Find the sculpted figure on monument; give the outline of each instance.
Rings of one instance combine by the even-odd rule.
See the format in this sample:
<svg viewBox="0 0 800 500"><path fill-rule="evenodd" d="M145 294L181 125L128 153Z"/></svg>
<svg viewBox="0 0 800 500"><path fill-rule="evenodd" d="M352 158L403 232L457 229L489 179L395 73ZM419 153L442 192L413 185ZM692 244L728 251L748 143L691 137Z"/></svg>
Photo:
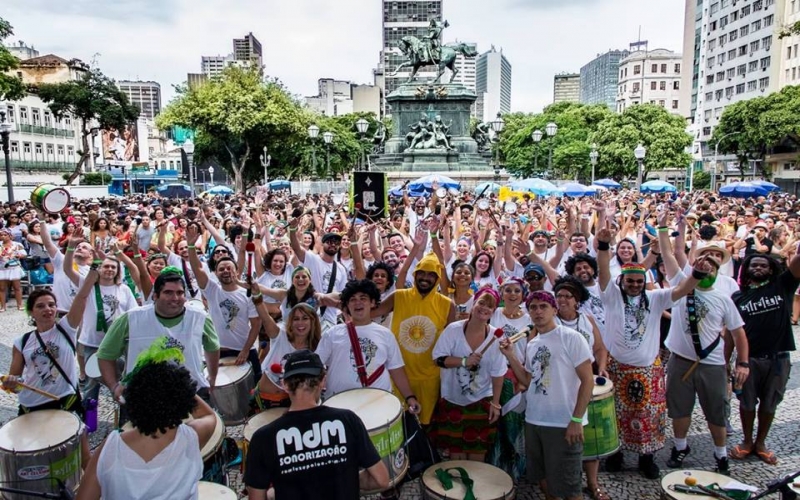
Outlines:
<svg viewBox="0 0 800 500"><path fill-rule="evenodd" d="M476 142L478 146L478 151L485 151L489 149L490 141L489 128L489 124L484 122L480 122L477 126L475 131L472 137Z"/></svg>
<svg viewBox="0 0 800 500"><path fill-rule="evenodd" d="M385 150L386 133L386 129L381 122L379 123L378 128L373 137L373 154L383 154Z"/></svg>
<svg viewBox="0 0 800 500"><path fill-rule="evenodd" d="M437 115L435 118L434 125L436 144L438 148L444 148L448 150L453 150L450 144L450 135L448 134L449 130L452 125L452 120L450 120L450 123L446 125L444 124L440 115Z"/></svg>
<svg viewBox="0 0 800 500"><path fill-rule="evenodd" d="M404 36L398 43L399 48L408 60L398 66L392 75L397 75L400 70L405 67L413 67L407 83L413 82L420 68L430 65L438 66L438 73L436 77L431 83L440 82L446 68L452 71L451 83L459 71L455 66L456 56L460 53L466 57L471 58L478 55L474 46L463 43L451 44L442 46L441 39L443 30L450 25L446 20L442 23L432 19L428 29L428 34L420 40L414 36Z"/></svg>

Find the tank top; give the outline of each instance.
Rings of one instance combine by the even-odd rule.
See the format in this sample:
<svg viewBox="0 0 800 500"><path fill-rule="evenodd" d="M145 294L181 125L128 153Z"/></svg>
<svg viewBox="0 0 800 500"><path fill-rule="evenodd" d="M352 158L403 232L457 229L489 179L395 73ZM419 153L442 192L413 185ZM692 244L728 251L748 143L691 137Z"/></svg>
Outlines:
<svg viewBox="0 0 800 500"><path fill-rule="evenodd" d="M397 338L405 364L405 370L410 380L439 379L440 373L440 367L436 366L432 358L432 350L441 333L447 324L447 320L452 302L449 298L435 291L428 293L425 297L421 296L415 288L396 290L394 297L394 308L392 322L392 330Z"/></svg>
<svg viewBox="0 0 800 500"><path fill-rule="evenodd" d="M198 483L202 477L203 461L200 452L198 436L191 427L181 423L178 427L174 440L150 461L146 462L124 442L119 432L110 433L100 454L97 466L97 476L103 499L124 500L198 500Z"/></svg>

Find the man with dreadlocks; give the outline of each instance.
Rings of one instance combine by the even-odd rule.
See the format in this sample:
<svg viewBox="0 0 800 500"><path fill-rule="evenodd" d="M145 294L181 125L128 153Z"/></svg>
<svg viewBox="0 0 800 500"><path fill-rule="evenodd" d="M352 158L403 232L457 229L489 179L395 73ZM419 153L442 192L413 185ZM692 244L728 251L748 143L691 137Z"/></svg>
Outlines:
<svg viewBox="0 0 800 500"><path fill-rule="evenodd" d="M664 368L659 359L660 337L660 319L663 311L671 307L674 302L689 293L699 280L689 277L671 290L645 290L646 269L638 263L624 264L615 283L611 281L610 250L612 235L607 223L597 234L600 296L605 308L606 336L604 340L609 353L608 372L615 386L615 404L621 443L620 451L606 460L606 470L619 472L623 464L623 450L639 453L639 469L647 479L658 479L659 471L652 454L664 446L666 423L665 412ZM662 247L663 255L669 254L669 240Z"/></svg>
<svg viewBox="0 0 800 500"><path fill-rule="evenodd" d="M777 261L764 255L754 254L747 256L742 263L741 291L735 293L732 298L742 317L749 347L750 375L742 387L739 407L744 437L743 442L731 450L731 457L742 460L752 453L767 464L775 465L778 460L774 453L766 448L765 442L777 408L783 397L791 370L790 351L796 350L790 322L794 292L800 283L800 246L798 250L788 264L788 270L782 272ZM754 443L753 434L757 407L758 415L758 429Z"/></svg>

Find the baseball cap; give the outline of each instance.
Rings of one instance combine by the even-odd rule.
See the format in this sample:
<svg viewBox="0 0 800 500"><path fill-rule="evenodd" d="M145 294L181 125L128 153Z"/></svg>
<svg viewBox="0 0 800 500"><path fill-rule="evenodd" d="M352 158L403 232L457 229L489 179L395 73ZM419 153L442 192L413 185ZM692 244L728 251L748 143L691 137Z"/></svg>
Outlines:
<svg viewBox="0 0 800 500"><path fill-rule="evenodd" d="M541 265L533 263L529 263L524 269L524 273L522 274L526 275L530 273L536 273L541 276L545 276L545 272L544 269Z"/></svg>
<svg viewBox="0 0 800 500"><path fill-rule="evenodd" d="M324 243L330 240L335 239L341 241L342 237L340 234L334 232L330 232L325 234L322 238L322 243Z"/></svg>
<svg viewBox="0 0 800 500"><path fill-rule="evenodd" d="M284 379L299 375L319 376L325 368L325 366L317 354L309 350L300 350L292 353L286 356L286 360L284 366Z"/></svg>

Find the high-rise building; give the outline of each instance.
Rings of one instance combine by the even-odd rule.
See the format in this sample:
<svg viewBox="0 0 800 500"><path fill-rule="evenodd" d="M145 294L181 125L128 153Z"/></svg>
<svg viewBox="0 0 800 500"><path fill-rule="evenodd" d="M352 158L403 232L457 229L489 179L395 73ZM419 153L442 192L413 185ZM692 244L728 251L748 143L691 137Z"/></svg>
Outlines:
<svg viewBox="0 0 800 500"><path fill-rule="evenodd" d="M442 6L443 0L382 0L382 29L383 35L380 66L384 75L383 95L387 96L409 77L412 68L405 68L396 75L392 75L400 64L407 60L399 48L398 43L404 36L414 36L421 40L428 33L428 29L431 20L443 21ZM436 74L434 67L424 67L418 73L418 78L434 78Z"/></svg>
<svg viewBox="0 0 800 500"><path fill-rule="evenodd" d="M628 107L639 104L655 104L665 108L672 114L681 114L680 104L682 64L682 55L666 49L656 49L652 50L636 50L619 62L619 75L618 90L616 100L616 111L621 113Z"/></svg>
<svg viewBox="0 0 800 500"><path fill-rule="evenodd" d="M605 104L612 110L616 109L616 98L619 73L619 62L630 53L626 50L611 50L604 54L599 54L596 58L585 65L580 70L580 102L586 104Z"/></svg>
<svg viewBox="0 0 800 500"><path fill-rule="evenodd" d="M580 102L580 74L574 73L561 73L554 76L554 103L563 102Z"/></svg>
<svg viewBox="0 0 800 500"><path fill-rule="evenodd" d="M323 78L318 81L319 94L315 96L305 97L306 105L315 112L331 116L337 116L357 112L369 112L379 116L381 100L380 88L374 85L360 85L347 81L341 81L328 78Z"/></svg>
<svg viewBox="0 0 800 500"><path fill-rule="evenodd" d="M477 82L476 73L477 57L466 57L462 54L458 52L455 65L458 72L452 82L461 84L473 92L476 92L476 86ZM473 103L471 107L471 116L477 117L477 104ZM473 43L466 43L474 50L477 54L477 44Z"/></svg>
<svg viewBox="0 0 800 500"><path fill-rule="evenodd" d="M781 59L787 56L781 50L783 44L778 40L778 33L783 23L784 7L790 3L785 0L757 0L751 2L725 0L686 0L684 29L684 65L687 75L683 78L684 92L690 103L687 117L691 120L691 129L695 139L694 154L697 161L710 160L714 153L714 144L710 144L712 134L727 106L736 102L762 96L777 90L780 86L780 77Z"/></svg>
<svg viewBox="0 0 800 500"><path fill-rule="evenodd" d="M476 64L476 93L478 97L476 104L476 116L483 121L487 122L495 119L497 113L509 113L511 108L511 92L512 66L503 54L502 49L498 52L493 45L490 50L478 56Z"/></svg>
<svg viewBox="0 0 800 500"><path fill-rule="evenodd" d="M263 60L262 55L262 45L251 32L241 39L233 39L233 58L238 61L249 61L255 64L258 69L262 67Z"/></svg>
<svg viewBox="0 0 800 500"><path fill-rule="evenodd" d="M161 110L161 91L159 83L152 81L117 81L120 90L127 94L129 101L139 107L141 112L140 116L152 121Z"/></svg>
<svg viewBox="0 0 800 500"><path fill-rule="evenodd" d="M228 56L201 56L201 73L208 78L219 76L227 65L228 61L233 60Z"/></svg>
<svg viewBox="0 0 800 500"><path fill-rule="evenodd" d="M251 32L242 39L233 39L233 52L225 56L220 55L212 56L201 56L201 73L207 78L212 78L221 74L224 69L229 66L252 67L260 70L263 68L262 45ZM197 77L195 81L197 84Z"/></svg>

